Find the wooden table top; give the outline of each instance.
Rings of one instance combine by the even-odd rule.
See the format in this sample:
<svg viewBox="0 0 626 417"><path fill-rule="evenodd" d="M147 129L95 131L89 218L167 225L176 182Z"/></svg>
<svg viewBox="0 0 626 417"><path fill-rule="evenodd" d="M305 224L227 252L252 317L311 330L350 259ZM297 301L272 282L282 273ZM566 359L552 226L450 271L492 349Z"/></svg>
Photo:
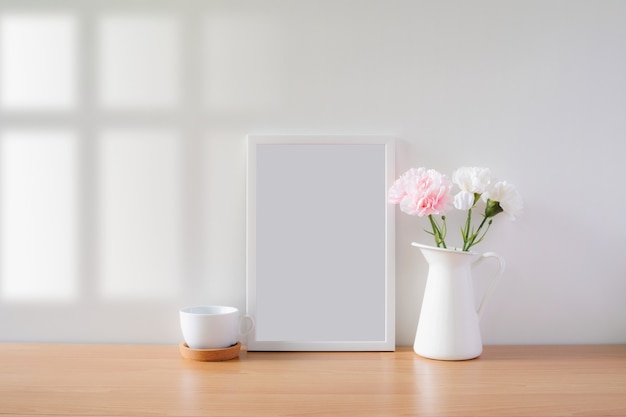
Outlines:
<svg viewBox="0 0 626 417"><path fill-rule="evenodd" d="M177 346L126 345L32 344L0 343L0 416L348 416L352 417L377 416L626 416L626 345L556 346L486 346L481 357L475 360L455 362L435 361L419 357L407 346L393 352L241 352L239 358L224 362L198 362L182 358Z"/></svg>

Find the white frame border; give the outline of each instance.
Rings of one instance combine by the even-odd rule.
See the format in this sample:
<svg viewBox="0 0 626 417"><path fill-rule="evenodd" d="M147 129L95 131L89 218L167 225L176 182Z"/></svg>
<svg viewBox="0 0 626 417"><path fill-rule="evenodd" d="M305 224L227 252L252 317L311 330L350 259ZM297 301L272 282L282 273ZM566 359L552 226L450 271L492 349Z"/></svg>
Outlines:
<svg viewBox="0 0 626 417"><path fill-rule="evenodd" d="M356 136L334 135L313 136L303 135L248 135L247 140L248 159L247 164L247 266L247 285L246 302L247 314L256 319L257 305L256 296L257 292L256 281L256 173L257 145L268 144L304 144L309 145L342 144L354 145L371 144L385 145L385 183L388 190L395 177L395 138L385 135L362 135ZM247 348L251 351L395 351L395 209L389 204L385 204L385 211L385 274L386 300L385 335L384 340L376 341L301 342L297 341L257 341L255 329L247 337Z"/></svg>

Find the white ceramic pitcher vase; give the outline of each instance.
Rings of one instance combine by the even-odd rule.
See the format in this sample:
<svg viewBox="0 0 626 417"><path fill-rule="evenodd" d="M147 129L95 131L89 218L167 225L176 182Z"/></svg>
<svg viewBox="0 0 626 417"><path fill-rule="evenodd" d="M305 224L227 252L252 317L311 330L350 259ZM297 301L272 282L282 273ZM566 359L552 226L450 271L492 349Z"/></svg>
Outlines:
<svg viewBox="0 0 626 417"><path fill-rule="evenodd" d="M464 360L476 358L482 353L483 346L480 332L479 321L484 306L505 266L504 258L492 252L481 254L459 250L439 248L413 242L412 245L420 249L429 266L426 286L414 344L414 351L421 356L439 360ZM479 305L476 309L471 269L473 265L486 258L495 258L498 262L498 268Z"/></svg>

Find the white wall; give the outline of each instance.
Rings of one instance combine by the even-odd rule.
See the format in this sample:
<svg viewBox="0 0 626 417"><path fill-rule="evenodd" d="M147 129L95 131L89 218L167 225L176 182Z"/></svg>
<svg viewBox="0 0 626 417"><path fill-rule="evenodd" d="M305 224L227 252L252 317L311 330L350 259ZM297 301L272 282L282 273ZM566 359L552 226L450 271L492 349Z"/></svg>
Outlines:
<svg viewBox="0 0 626 417"><path fill-rule="evenodd" d="M482 318L483 339L486 344L595 343L626 343L626 207L621 166L626 145L626 3L622 1L266 1L251 1L145 2L126 7L123 2L57 2L62 12L77 15L78 31L89 34L77 48L79 68L97 70L86 75L79 70L77 92L70 91L50 114L12 108L19 100L7 96L7 82L0 86L0 126L4 155L30 148L13 148L19 129L62 127L77 137L78 242L70 240L77 272L75 289L59 299L7 296L7 276L0 278L0 340L175 343L181 339L176 308L195 303L231 304L245 309L245 135L250 134L392 134L398 137L396 167L399 174L411 167L428 166L449 174L460 165L488 166L499 176L515 184L525 199L525 214L514 223L500 217L479 249L497 251L507 259L507 270ZM162 26L156 48L168 57L149 77L169 86L155 92L142 80L123 84L131 69L110 69L110 78L101 78L102 47L93 28L106 13L152 16L155 11L175 20ZM426 265L410 241L428 241L423 220L397 213L397 345L412 345L426 274ZM39 11L45 2L4 2L1 10ZM0 214L8 212L6 168L0 198ZM136 226L153 203L155 221ZM146 248L115 252L125 240ZM118 198L123 195L138 203L125 208ZM142 92L135 97L125 97L128 88ZM180 205L162 205L180 195ZM168 65L174 57L181 57L180 65ZM168 177L179 179L162 189ZM135 136L128 127L145 129ZM159 278L153 287L147 273ZM120 161L132 164L119 172ZM163 58L158 51L147 60ZM138 197L136 190L152 190ZM123 173L134 179L126 184ZM134 259L123 261L134 250Z"/></svg>

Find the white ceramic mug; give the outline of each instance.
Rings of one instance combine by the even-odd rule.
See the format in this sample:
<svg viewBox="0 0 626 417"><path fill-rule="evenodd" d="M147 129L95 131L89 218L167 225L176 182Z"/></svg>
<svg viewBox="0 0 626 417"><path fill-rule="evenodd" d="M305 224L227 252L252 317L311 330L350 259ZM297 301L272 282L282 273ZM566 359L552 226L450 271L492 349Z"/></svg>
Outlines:
<svg viewBox="0 0 626 417"><path fill-rule="evenodd" d="M217 349L230 347L238 342L241 337L247 335L254 327L255 323L253 317L246 315L240 316L238 309L234 307L206 305L208 306L201 306L187 307L180 309L180 323L184 339L190 349Z"/></svg>

